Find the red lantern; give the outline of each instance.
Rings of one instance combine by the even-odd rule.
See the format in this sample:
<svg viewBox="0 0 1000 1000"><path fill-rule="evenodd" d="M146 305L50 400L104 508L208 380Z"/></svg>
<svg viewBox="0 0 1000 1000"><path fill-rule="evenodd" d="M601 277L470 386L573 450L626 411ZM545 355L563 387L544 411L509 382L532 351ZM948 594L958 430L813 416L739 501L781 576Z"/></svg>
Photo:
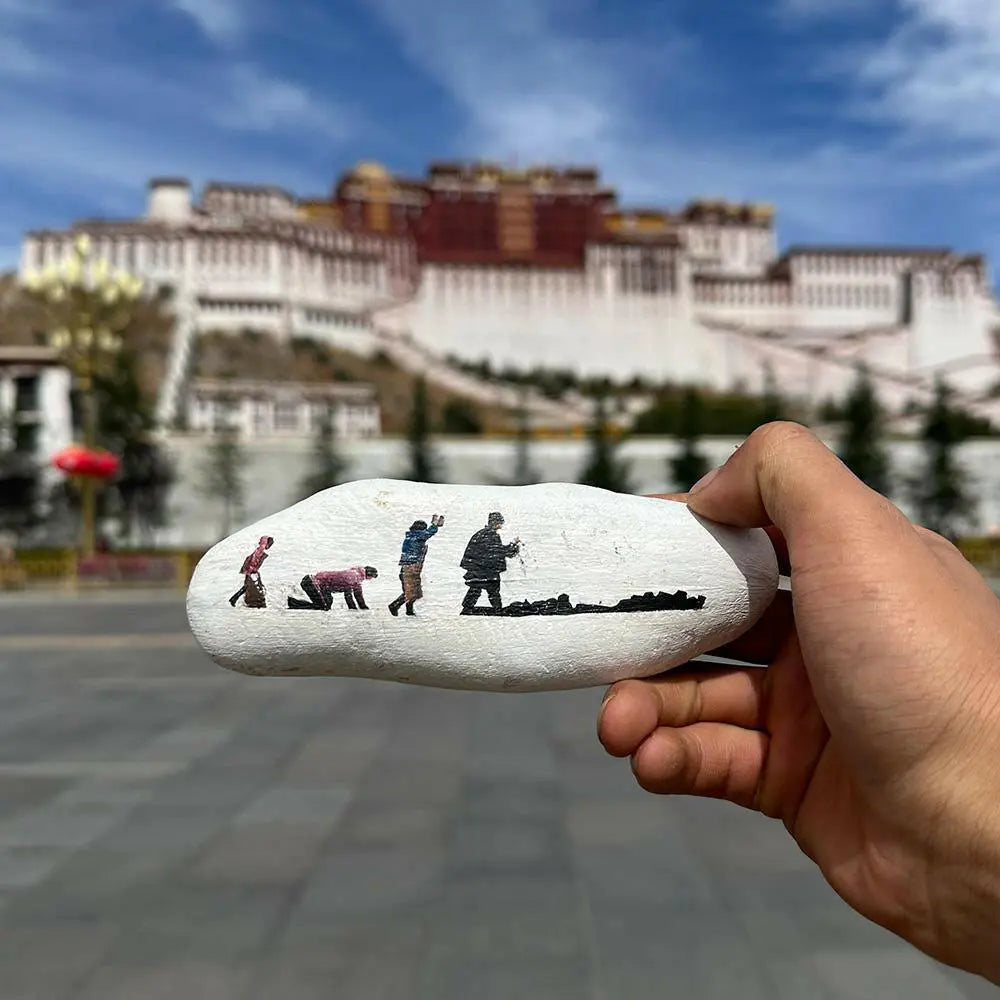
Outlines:
<svg viewBox="0 0 1000 1000"><path fill-rule="evenodd" d="M56 454L52 460L54 466L69 475L108 480L116 475L120 466L119 460L113 454L101 449L89 449L79 445L70 445Z"/></svg>

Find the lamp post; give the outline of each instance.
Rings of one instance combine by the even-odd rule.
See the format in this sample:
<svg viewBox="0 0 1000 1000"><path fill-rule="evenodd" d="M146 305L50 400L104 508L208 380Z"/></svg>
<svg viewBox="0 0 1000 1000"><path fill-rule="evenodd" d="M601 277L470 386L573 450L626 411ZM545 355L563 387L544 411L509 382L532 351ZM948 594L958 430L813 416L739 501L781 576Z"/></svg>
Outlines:
<svg viewBox="0 0 1000 1000"><path fill-rule="evenodd" d="M24 285L28 292L43 305L51 324L49 342L73 374L81 394L83 406L82 425L84 450L93 453L97 446L99 418L95 379L110 372L122 347L122 332L129 322L143 289L142 280L123 271L112 272L107 260L92 260L90 238L84 235L76 239L72 254L59 266L25 274ZM97 488L100 476L92 473L79 474L81 493L81 552L85 557L95 552Z"/></svg>

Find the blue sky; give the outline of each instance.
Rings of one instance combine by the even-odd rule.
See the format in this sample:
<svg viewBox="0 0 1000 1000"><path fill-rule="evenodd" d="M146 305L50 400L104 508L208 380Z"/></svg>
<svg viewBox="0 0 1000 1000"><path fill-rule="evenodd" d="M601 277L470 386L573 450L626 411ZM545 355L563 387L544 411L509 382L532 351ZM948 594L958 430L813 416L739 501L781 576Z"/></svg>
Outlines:
<svg viewBox="0 0 1000 1000"><path fill-rule="evenodd" d="M333 0L0 0L0 268L13 265L24 229L63 225L80 216L140 214L150 175L283 184L301 196L327 193L339 172L359 159L379 159L398 171L420 174L429 159L450 157L594 163L628 203L674 205L699 194L773 201L782 242L889 242L946 244L1000 258L1000 9L997 0Z"/></svg>

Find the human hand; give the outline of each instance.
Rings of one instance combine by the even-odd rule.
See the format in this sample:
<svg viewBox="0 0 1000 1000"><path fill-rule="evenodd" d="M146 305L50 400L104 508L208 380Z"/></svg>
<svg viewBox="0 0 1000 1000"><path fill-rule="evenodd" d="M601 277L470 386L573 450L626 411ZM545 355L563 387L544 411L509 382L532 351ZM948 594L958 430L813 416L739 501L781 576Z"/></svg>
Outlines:
<svg viewBox="0 0 1000 1000"><path fill-rule="evenodd" d="M911 524L891 503L862 484L813 435L795 424L772 424L757 430L714 477L686 498L693 512L728 525L768 527L792 591L781 592L758 626L718 654L746 663L769 663L769 668L685 670L645 681L624 681L610 688L599 717L599 738L611 755L630 758L638 783L649 792L720 797L782 820L801 849L818 865L828 882L853 908L940 960L1000 982L1000 604L976 570L945 539Z"/></svg>

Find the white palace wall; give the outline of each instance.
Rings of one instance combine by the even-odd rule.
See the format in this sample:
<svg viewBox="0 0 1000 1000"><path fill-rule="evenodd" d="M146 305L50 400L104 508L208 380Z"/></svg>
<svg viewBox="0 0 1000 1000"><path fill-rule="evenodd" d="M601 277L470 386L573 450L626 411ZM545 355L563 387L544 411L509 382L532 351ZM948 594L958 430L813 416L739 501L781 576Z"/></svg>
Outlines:
<svg viewBox="0 0 1000 1000"><path fill-rule="evenodd" d="M70 231L29 233L22 248L22 272L60 264L81 232L90 234L95 255L156 285L171 285L179 322L161 414L168 415L185 376L191 341L199 331L257 329L280 337L309 336L365 356L394 345L438 359L450 355L503 367L573 369L578 375L694 382L718 388L759 388L768 364L784 393L811 398L842 397L860 360L872 369L892 405L927 391L934 371L943 371L967 392L982 393L995 378L993 331L1000 326L1000 314L982 262L936 250L804 248L776 257L774 228L693 225L659 242L609 240L588 245L583 268L559 270L514 266L453 266L431 263L416 271L415 245L405 240L354 233L294 217L293 202L276 190L212 188L200 209L188 206L183 186L165 184L157 191L152 218L118 223L81 223Z"/></svg>

